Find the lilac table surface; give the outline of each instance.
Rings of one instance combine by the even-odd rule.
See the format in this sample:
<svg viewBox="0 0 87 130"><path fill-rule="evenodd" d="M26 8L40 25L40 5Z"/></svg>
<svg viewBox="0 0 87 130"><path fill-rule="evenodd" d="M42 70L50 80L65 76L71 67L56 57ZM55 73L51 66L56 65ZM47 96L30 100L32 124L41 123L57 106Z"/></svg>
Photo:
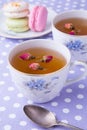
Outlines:
<svg viewBox="0 0 87 130"><path fill-rule="evenodd" d="M29 100L26 99L16 88L14 84L11 79L11 77L8 69L7 58L9 51L15 46L25 40L21 39L9 39L11 38L0 37L0 130L45 130L45 129L37 125L27 118L23 111L23 106L26 104L33 104L33 102ZM57 97L51 101L47 103L41 104L37 104L44 107L45 107L55 113L56 117L60 120L64 122L72 124L78 127L80 127L86 130L87 130L87 77L84 77L83 79L78 82L71 85L65 87ZM87 9L87 0L42 0L29 0L27 1L31 4L37 5L35 4L41 4L46 6L58 13L61 12L73 9L78 9L76 10L83 9L81 10ZM81 66L77 66L79 67L73 68L69 71L69 78L75 78L75 76L77 76L85 71L83 67ZM67 128L56 127L54 128L49 128L49 130L67 130ZM39 38L49 39L52 39L52 35L51 33ZM10 0L6 0L8 1L2 0L0 2L0 8L5 2L12 1ZM82 56L86 62L87 60L87 54L86 52L84 56ZM78 58L78 54L76 58L78 59L81 57Z"/></svg>

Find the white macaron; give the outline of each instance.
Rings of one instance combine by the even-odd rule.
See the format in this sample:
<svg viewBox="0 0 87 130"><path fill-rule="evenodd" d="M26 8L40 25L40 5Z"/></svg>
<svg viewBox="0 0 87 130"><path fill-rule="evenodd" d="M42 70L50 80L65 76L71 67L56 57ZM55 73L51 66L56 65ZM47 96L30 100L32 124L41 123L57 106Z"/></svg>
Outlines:
<svg viewBox="0 0 87 130"><path fill-rule="evenodd" d="M10 2L4 5L3 10L4 11L4 15L10 18L19 18L26 17L29 13L29 4L28 3L23 1L18 1L20 2Z"/></svg>

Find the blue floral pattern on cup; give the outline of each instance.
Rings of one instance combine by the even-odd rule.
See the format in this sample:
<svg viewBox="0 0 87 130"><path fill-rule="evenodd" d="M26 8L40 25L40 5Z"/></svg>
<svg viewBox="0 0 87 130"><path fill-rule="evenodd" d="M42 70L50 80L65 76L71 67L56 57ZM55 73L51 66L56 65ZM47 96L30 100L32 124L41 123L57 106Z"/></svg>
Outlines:
<svg viewBox="0 0 87 130"><path fill-rule="evenodd" d="M59 79L59 77L58 76L54 76L54 78L53 76L49 82L46 81L48 80L40 79L34 80L33 78L32 80L25 82L27 83L24 83L26 86L33 90L34 89L38 90L42 90L47 89L49 85L51 85L54 81Z"/></svg>
<svg viewBox="0 0 87 130"><path fill-rule="evenodd" d="M79 60L86 61L87 63L87 42L85 41L83 41L79 39L72 39L74 40L70 40L65 43L68 48L71 52L72 57L72 61L75 60Z"/></svg>
<svg viewBox="0 0 87 130"><path fill-rule="evenodd" d="M71 41L67 42L66 46L71 50L80 51L78 50L83 49L84 46L80 40L75 40L77 41Z"/></svg>
<svg viewBox="0 0 87 130"><path fill-rule="evenodd" d="M43 90L45 87L46 89L45 80L41 79L36 79L38 80L32 80L26 83L26 87L27 86L31 89Z"/></svg>
<svg viewBox="0 0 87 130"><path fill-rule="evenodd" d="M80 40L76 40L74 41L70 41L66 43L66 45L72 52L72 50L75 51L82 51L81 54L86 53L87 53L87 44L85 44Z"/></svg>

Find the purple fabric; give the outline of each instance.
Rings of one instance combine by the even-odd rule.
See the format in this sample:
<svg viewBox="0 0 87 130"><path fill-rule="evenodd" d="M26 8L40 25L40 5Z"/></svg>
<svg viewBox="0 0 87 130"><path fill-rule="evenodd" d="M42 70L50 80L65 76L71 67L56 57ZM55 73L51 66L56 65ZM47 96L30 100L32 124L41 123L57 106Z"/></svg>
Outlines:
<svg viewBox="0 0 87 130"><path fill-rule="evenodd" d="M21 39L17 40L13 39L10 39L2 37L0 37L0 130L45 130L45 129L37 125L27 118L23 111L23 106L26 104L32 104L33 102L29 100L26 99L16 88L13 82L12 82L10 74L8 69L7 58L9 52L15 45L19 44L23 41L25 40ZM37 104L45 107L56 114L57 119L61 120L62 121L67 122L81 128L86 129L87 129L87 76L80 81L71 85L65 87L57 97L51 101L47 103L41 104ZM64 11L74 9L87 9L87 1L85 0L50 0L50 3L49 0L30 0L29 3L32 4L41 4L46 6L49 7L54 10L58 13ZM83 67L81 66L80 66L70 70L69 77L70 78L74 78L78 76L79 76L79 74L84 72L85 71ZM65 130L68 128L55 127L53 128L49 128L49 130ZM51 33L39 38L41 38L48 39L46 38L52 39L52 35ZM1 1L0 2L0 7L7 1L5 0ZM87 58L87 54L85 54L84 57ZM85 61L87 61L86 58ZM78 55L77 58L78 60Z"/></svg>

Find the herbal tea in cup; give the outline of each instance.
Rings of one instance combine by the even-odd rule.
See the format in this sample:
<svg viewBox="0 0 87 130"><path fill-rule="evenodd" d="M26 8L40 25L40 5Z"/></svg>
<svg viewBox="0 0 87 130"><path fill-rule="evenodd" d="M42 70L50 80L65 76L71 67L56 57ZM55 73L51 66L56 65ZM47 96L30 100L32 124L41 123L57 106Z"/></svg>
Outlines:
<svg viewBox="0 0 87 130"><path fill-rule="evenodd" d="M23 50L15 55L11 60L11 65L16 69L22 72L30 74L47 74L58 70L62 68L66 65L66 61L65 57L58 52L52 49L40 47L31 47L33 48L28 48L24 50Z"/></svg>
<svg viewBox="0 0 87 130"><path fill-rule="evenodd" d="M70 63L71 57L70 50L69 52L68 48L61 44L58 45L60 46L56 46L56 43L52 40L39 39L35 39L33 40L25 41L25 42L18 45L12 49L8 57L9 67L12 77L13 80L20 92L22 92L26 97L34 102L41 103L47 102L51 100L57 96L57 95L62 89L63 88L66 81L69 70ZM87 69L87 65L84 63L79 62L75 65L79 64L82 65ZM76 79L79 80L80 78ZM84 74L85 76L85 73Z"/></svg>

